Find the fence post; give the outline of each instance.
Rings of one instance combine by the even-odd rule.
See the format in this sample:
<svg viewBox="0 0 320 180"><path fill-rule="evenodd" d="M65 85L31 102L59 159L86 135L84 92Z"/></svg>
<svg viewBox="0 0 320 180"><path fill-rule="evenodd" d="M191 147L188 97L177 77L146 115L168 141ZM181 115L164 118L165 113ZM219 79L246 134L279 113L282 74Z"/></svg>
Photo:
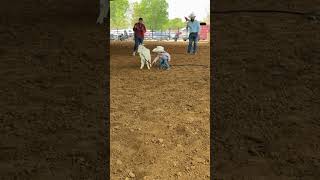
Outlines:
<svg viewBox="0 0 320 180"><path fill-rule="evenodd" d="M171 40L171 28L169 28L169 40Z"/></svg>
<svg viewBox="0 0 320 180"><path fill-rule="evenodd" d="M119 40L119 38L118 27L117 28L117 40Z"/></svg>

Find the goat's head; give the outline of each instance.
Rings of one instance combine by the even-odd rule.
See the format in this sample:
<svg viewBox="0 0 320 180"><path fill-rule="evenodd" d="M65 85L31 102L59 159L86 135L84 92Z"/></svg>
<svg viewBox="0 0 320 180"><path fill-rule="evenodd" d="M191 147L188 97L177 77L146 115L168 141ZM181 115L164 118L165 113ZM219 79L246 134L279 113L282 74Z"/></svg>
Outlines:
<svg viewBox="0 0 320 180"><path fill-rule="evenodd" d="M140 53L144 50L142 49L146 49L145 48L141 43L138 47L137 52Z"/></svg>

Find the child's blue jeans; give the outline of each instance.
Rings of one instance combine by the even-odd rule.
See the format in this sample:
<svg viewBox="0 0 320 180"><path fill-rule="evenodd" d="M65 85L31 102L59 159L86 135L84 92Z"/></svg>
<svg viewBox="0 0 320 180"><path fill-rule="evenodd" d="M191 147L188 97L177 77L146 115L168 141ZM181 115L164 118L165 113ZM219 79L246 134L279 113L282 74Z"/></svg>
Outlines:
<svg viewBox="0 0 320 180"><path fill-rule="evenodd" d="M160 59L160 69L169 69L170 67L169 63L168 62L168 58L166 57L164 57Z"/></svg>

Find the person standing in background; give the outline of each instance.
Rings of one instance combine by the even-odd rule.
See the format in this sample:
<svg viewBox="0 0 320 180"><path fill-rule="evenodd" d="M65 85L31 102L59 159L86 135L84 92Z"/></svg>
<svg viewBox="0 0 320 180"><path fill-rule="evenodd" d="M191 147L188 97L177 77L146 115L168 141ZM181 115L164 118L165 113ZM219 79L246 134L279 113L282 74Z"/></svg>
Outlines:
<svg viewBox="0 0 320 180"><path fill-rule="evenodd" d="M192 12L189 16L190 20L186 18L187 22L187 31L189 31L189 43L187 53L190 54L196 54L197 48L198 39L200 28L200 23L194 18L196 17L194 13Z"/></svg>
<svg viewBox="0 0 320 180"><path fill-rule="evenodd" d="M139 20L139 22L135 23L134 28L133 26L134 36L134 40L135 44L134 45L133 55L134 57L137 51L138 46L143 43L144 37L145 31L146 33L146 28L143 22L143 18L140 17Z"/></svg>

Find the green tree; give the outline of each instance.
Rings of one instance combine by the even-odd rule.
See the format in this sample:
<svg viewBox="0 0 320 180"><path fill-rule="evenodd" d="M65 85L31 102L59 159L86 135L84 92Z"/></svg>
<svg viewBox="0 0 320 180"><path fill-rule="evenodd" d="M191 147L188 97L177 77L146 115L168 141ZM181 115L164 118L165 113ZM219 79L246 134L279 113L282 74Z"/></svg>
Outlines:
<svg viewBox="0 0 320 180"><path fill-rule="evenodd" d="M127 11L129 8L129 4L128 0L117 0L115 1L110 1L110 27L113 28L127 28L129 24L127 15Z"/></svg>
<svg viewBox="0 0 320 180"><path fill-rule="evenodd" d="M132 9L133 11L131 24L132 26L138 21L139 17L142 17L141 7L140 3L136 2L132 3Z"/></svg>
<svg viewBox="0 0 320 180"><path fill-rule="evenodd" d="M135 3L133 9L133 22L137 22L139 17L143 17L147 29L160 30L164 30L166 27L168 20L168 4L166 0L141 0L141 2L139 3Z"/></svg>
<svg viewBox="0 0 320 180"><path fill-rule="evenodd" d="M166 29L175 29L182 28L186 26L184 22L183 23L182 19L178 18L173 18L175 19L170 19L166 25Z"/></svg>

